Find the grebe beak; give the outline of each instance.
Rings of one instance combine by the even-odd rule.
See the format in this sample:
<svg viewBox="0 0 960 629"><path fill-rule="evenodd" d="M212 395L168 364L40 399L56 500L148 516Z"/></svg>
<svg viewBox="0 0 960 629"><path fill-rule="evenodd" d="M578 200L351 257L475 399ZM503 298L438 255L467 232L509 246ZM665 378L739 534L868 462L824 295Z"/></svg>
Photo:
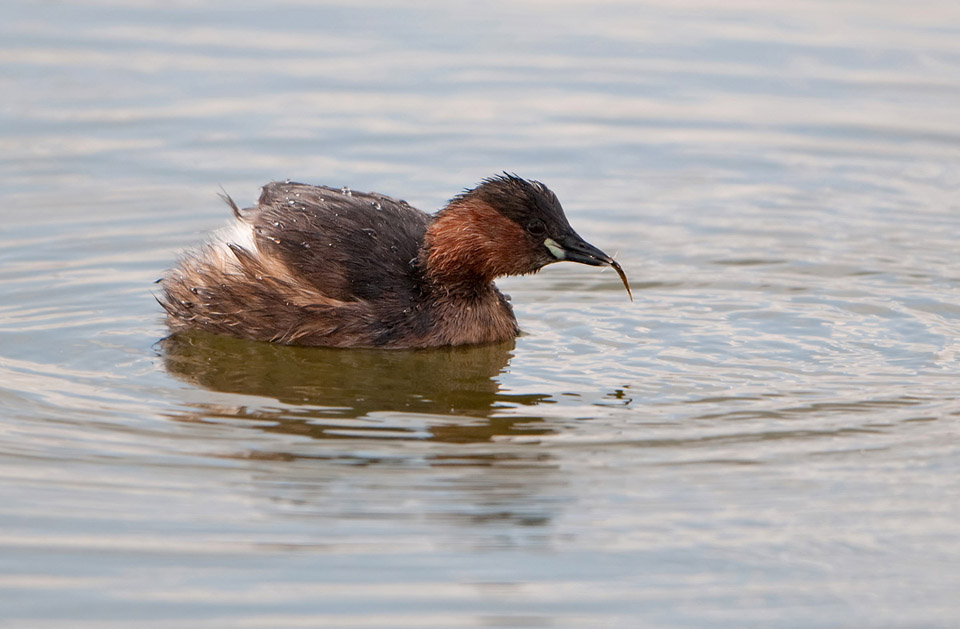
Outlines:
<svg viewBox="0 0 960 629"><path fill-rule="evenodd" d="M625 274L621 266L612 258L584 240L577 234L571 230L558 240L547 238L544 244L553 256L558 260L571 261L593 266L601 266L606 265L612 267L618 274L626 290L631 301L633 301L631 291Z"/></svg>

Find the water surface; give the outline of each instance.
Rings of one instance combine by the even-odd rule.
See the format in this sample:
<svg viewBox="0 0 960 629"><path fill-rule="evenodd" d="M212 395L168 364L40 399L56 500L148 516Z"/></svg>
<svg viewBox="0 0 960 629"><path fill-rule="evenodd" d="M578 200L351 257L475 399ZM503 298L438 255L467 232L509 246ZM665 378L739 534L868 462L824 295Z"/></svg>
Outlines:
<svg viewBox="0 0 960 629"><path fill-rule="evenodd" d="M960 616L960 247L960 11L954 2L638 2L492 3L471 11L443 3L163 3L106 0L81 4L6 2L0 22L0 534L0 617L13 627L532 627L955 626ZM514 342L488 347L386 352L278 347L200 334L167 335L152 283L187 248L230 217L216 196L221 186L246 206L266 181L289 179L384 192L431 211L465 187L503 170L542 180L557 192L576 231L623 263L637 299L630 303L613 271L558 264L534 276L503 281L525 333Z"/></svg>

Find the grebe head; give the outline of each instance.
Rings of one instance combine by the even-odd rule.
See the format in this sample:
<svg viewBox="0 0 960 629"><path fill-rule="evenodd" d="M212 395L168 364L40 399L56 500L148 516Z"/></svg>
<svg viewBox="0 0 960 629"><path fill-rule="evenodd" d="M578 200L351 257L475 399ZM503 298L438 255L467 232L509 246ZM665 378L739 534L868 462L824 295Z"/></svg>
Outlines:
<svg viewBox="0 0 960 629"><path fill-rule="evenodd" d="M625 276L619 264L601 250L588 243L576 233L567 220L557 196L543 184L506 174L484 180L480 185L455 197L441 215L448 214L449 224L438 221L441 227L458 227L462 238L468 233L477 254L483 259L474 262L476 267L484 269L483 275L491 279L498 276L532 273L549 264L562 261L577 262L593 266L611 266L616 270L629 294L630 290Z"/></svg>

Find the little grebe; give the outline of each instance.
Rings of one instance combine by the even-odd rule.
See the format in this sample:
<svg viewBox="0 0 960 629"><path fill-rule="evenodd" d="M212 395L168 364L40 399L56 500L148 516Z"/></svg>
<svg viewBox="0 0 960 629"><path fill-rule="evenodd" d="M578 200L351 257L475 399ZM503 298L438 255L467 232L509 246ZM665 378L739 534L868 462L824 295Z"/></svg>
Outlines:
<svg viewBox="0 0 960 629"><path fill-rule="evenodd" d="M445 208L432 216L388 196L294 183L271 183L265 186L256 207L242 210L224 194L237 219L231 229L183 259L159 281L164 292L160 301L173 328L193 327L244 338L296 345L347 347L413 348L497 342L515 337L519 331L511 306L492 281L498 277L536 272L545 265L562 260L613 267L630 290L620 264L582 239L570 226L555 194L542 184L507 174L489 179L453 198Z"/></svg>

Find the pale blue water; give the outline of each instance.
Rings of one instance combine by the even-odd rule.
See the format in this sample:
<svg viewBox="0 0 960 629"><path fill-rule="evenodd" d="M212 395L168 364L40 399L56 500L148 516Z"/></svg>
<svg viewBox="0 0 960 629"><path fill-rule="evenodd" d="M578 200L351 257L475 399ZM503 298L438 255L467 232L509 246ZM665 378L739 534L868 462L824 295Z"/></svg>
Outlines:
<svg viewBox="0 0 960 629"><path fill-rule="evenodd" d="M427 3L39 3L13 0L0 9L0 566L0 625L37 627L951 627L960 621L960 8L955 2L711 2ZM266 181L285 178L389 193L430 211L467 186L504 169L542 180L558 193L577 232L620 259L635 289L631 305L613 271L558 264L537 275L504 281L526 334L507 346L420 352L303 350L199 336L168 339L152 282L187 248L230 218L218 190L250 205Z"/></svg>

